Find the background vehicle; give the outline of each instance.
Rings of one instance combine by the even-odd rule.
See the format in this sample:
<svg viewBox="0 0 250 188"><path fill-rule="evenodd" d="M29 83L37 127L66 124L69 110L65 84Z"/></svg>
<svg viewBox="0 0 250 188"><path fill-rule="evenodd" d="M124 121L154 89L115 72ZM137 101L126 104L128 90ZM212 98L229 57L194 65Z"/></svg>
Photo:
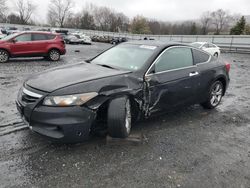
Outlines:
<svg viewBox="0 0 250 188"><path fill-rule="evenodd" d="M61 35L44 32L23 32L21 33L13 34L8 36L1 40L0 41L0 63L4 63L8 61L10 57L33 57L42 56L47 58L52 61L57 61L60 59L60 55L64 55L66 53L65 46L64 42L60 36Z"/></svg>
<svg viewBox="0 0 250 188"><path fill-rule="evenodd" d="M19 28L13 27L8 27L6 30L6 34L9 35L20 32L18 29Z"/></svg>
<svg viewBox="0 0 250 188"><path fill-rule="evenodd" d="M5 37L8 35L4 34L0 29L0 40Z"/></svg>
<svg viewBox="0 0 250 188"><path fill-rule="evenodd" d="M207 53L191 46L177 44L149 43L142 41L139 43L124 43L110 49L89 61L57 68L33 76L25 82L24 87L20 89L17 101L17 108L25 120L29 123L33 131L58 141L69 142L78 142L88 138L91 132L100 129L107 129L110 136L124 138L128 136L131 130L132 123L140 117L148 117L152 114L162 111L172 110L181 106L189 105L199 103L205 108L211 109L216 107L220 102L228 86L230 65L220 61Z"/></svg>
<svg viewBox="0 0 250 188"><path fill-rule="evenodd" d="M90 37L85 35L86 34L72 34L75 36L79 39L81 44L86 44L91 45L92 43L92 41Z"/></svg>
<svg viewBox="0 0 250 188"><path fill-rule="evenodd" d="M111 41L110 43L114 45L116 45L123 42L127 42L127 38L123 37L114 37Z"/></svg>
<svg viewBox="0 0 250 188"><path fill-rule="evenodd" d="M207 42L193 42L195 43L191 43L191 45L201 49L207 52L216 57L218 57L219 56L221 52L220 53L220 48L214 44Z"/></svg>
<svg viewBox="0 0 250 188"><path fill-rule="evenodd" d="M66 36L65 36L64 40L66 44L80 44L81 42L81 40L75 36L73 35L68 35Z"/></svg>

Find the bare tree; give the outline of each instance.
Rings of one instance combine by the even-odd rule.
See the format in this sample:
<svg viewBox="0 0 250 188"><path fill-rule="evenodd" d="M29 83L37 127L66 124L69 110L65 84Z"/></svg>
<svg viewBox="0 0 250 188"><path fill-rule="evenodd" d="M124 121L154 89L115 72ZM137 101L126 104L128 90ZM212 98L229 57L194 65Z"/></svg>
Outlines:
<svg viewBox="0 0 250 188"><path fill-rule="evenodd" d="M36 8L36 6L31 2L33 1L27 0L18 0L16 3L16 7L17 13L20 19L20 24L26 24L30 21L31 17L34 12Z"/></svg>
<svg viewBox="0 0 250 188"><path fill-rule="evenodd" d="M6 4L6 0L0 0L0 22L4 22L6 19L6 12L7 8L8 8Z"/></svg>
<svg viewBox="0 0 250 188"><path fill-rule="evenodd" d="M52 25L59 25L60 27L64 27L64 24L67 19L68 19L71 14L71 11L73 7L73 1L71 0L51 0L49 5L49 9L47 17L48 18L48 22Z"/></svg>
<svg viewBox="0 0 250 188"><path fill-rule="evenodd" d="M227 12L221 9L218 9L218 10L211 13L212 20L212 24L214 25L216 30L215 34L220 34L222 30L226 28L233 19L231 15Z"/></svg>
<svg viewBox="0 0 250 188"><path fill-rule="evenodd" d="M202 34L206 35L208 32L209 28L211 24L212 18L211 19L211 14L208 10L206 13L205 11L202 15L200 19L202 30Z"/></svg>

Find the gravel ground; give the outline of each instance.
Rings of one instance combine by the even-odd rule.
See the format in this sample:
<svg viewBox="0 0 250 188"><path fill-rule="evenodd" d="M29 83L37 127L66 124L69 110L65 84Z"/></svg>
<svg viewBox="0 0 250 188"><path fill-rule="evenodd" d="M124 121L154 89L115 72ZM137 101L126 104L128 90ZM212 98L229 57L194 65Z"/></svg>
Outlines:
<svg viewBox="0 0 250 188"><path fill-rule="evenodd" d="M51 143L28 130L26 126L21 122L16 110L14 101L23 80L29 75L58 65L77 62L93 56L103 50L109 48L109 44L96 44L89 46L67 46L68 54L62 57L62 61L55 63L39 59L15 59L5 64L0 64L0 167L0 187L151 187L225 187L250 188L250 84L250 55L230 54L222 54L223 58L232 63L230 87L220 106L216 110L207 111L196 105L150 119L139 123L133 127L134 134L143 134L143 144L132 144L123 142L114 144L106 144L105 138L95 137L84 143L73 145L60 145Z"/></svg>

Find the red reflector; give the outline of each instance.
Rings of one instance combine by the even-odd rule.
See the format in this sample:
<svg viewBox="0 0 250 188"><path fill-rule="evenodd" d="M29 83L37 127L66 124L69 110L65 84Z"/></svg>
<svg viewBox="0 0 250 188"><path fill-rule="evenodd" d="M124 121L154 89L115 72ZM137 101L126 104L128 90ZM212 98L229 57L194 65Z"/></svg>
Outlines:
<svg viewBox="0 0 250 188"><path fill-rule="evenodd" d="M225 67L226 65L226 71L229 72L230 71L231 65L228 63L226 63Z"/></svg>

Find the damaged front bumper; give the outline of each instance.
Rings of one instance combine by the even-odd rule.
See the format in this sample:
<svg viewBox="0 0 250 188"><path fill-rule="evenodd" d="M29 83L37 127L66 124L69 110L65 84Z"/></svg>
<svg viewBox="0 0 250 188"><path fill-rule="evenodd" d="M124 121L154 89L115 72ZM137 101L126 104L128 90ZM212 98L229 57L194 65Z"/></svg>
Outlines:
<svg viewBox="0 0 250 188"><path fill-rule="evenodd" d="M36 103L25 103L20 100L17 100L16 103L17 108L24 122L28 124L31 130L41 135L49 138L56 142L71 143L80 142L88 139L90 134L91 128L96 118L96 112L86 107L79 106L65 107L51 107L47 106L39 105L39 101Z"/></svg>

